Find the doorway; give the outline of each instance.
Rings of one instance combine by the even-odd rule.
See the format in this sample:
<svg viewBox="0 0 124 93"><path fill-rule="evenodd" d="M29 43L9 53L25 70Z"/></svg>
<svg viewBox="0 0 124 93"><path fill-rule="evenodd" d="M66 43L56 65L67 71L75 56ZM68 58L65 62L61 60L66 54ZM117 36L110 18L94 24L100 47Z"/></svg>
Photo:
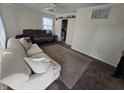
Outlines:
<svg viewBox="0 0 124 93"><path fill-rule="evenodd" d="M62 20L61 35L61 41L64 42L66 41L66 37L67 29L68 20L66 19Z"/></svg>

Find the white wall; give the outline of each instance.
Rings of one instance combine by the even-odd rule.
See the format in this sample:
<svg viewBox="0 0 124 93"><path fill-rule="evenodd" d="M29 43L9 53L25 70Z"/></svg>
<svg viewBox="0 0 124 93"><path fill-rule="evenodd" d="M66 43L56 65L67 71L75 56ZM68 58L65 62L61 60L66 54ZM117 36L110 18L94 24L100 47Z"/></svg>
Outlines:
<svg viewBox="0 0 124 93"><path fill-rule="evenodd" d="M22 30L25 29L41 29L42 19L43 16L48 17L49 17L53 18L54 16L44 13L42 13L42 12L27 8L23 7L21 7L9 4L0 4L0 14L2 17L6 32L7 32L7 38L11 37L15 37L15 35L20 34L22 34Z"/></svg>
<svg viewBox="0 0 124 93"><path fill-rule="evenodd" d="M114 66L116 66L117 65L121 55L121 52L124 48L124 11L124 4L117 4L113 5L105 5L97 7L86 8L84 9L79 9L77 12L75 24L75 29L73 37L72 46L72 48L78 51L83 53L101 60L110 64ZM112 9L111 13L108 19L91 19L92 10L96 8L97 9L102 7L111 7Z"/></svg>
<svg viewBox="0 0 124 93"><path fill-rule="evenodd" d="M75 18L70 18L72 19L68 19L67 31L66 38L66 44L71 45L72 45L73 35L75 23Z"/></svg>

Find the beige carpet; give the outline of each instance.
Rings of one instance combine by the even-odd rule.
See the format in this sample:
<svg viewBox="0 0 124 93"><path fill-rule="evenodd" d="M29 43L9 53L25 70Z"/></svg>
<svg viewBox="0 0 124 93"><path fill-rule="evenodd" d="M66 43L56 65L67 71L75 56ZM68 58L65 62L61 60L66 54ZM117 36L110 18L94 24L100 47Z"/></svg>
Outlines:
<svg viewBox="0 0 124 93"><path fill-rule="evenodd" d="M62 68L60 78L65 84L70 89L75 85L78 80L79 80L83 73L85 71L92 61L92 60L85 56L83 56L73 51L71 51L68 49L60 45L56 44L54 45L48 46L42 47L42 48L46 54L47 54L55 60L60 64Z"/></svg>

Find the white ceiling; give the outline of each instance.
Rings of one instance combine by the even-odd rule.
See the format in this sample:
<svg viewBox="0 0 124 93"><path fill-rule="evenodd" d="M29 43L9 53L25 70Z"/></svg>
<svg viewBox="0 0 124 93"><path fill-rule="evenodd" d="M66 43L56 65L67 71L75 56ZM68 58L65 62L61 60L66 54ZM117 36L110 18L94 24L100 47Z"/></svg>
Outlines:
<svg viewBox="0 0 124 93"><path fill-rule="evenodd" d="M106 3L54 3L56 6L56 14L60 14L71 13L75 13L77 9L82 8L94 6L96 6L101 5ZM32 8L36 10L46 12L45 9L46 8L48 7L48 3L19 3L15 5L20 5L21 7L25 7Z"/></svg>

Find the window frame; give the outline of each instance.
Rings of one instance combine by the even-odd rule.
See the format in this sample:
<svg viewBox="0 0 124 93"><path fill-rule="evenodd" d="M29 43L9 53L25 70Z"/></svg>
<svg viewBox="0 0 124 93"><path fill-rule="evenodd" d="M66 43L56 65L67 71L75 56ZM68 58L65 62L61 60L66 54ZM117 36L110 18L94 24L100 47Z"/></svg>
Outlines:
<svg viewBox="0 0 124 93"><path fill-rule="evenodd" d="M52 32L53 28L53 19L49 17L42 17L42 29L44 30L51 30ZM52 21L48 23L52 23L51 24L47 24L47 22L45 23L44 21L46 18L48 22L48 20ZM46 27L45 28L45 26L46 26ZM51 29L49 29L49 28L50 28Z"/></svg>
<svg viewBox="0 0 124 93"><path fill-rule="evenodd" d="M6 48L6 34L3 23L1 16L0 17L0 51L2 48L2 50Z"/></svg>

